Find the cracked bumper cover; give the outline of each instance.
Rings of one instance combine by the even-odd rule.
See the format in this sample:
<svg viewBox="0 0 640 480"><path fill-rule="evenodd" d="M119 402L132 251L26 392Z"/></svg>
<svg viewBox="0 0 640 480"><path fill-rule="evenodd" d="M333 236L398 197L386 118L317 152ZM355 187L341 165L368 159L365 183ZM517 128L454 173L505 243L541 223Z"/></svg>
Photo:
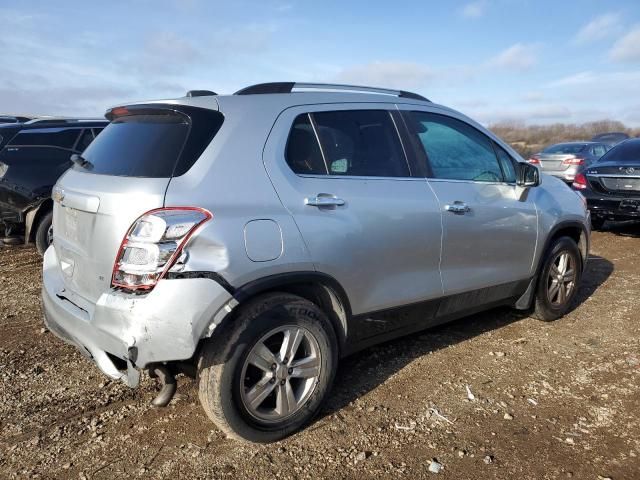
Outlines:
<svg viewBox="0 0 640 480"><path fill-rule="evenodd" d="M91 358L103 373L132 387L138 386L139 370L152 363L191 359L201 338L209 336L215 325L211 322L219 323L234 301L230 293L218 283L210 279L200 278L161 280L150 293L143 295L132 295L108 289L94 303L66 290L54 248L49 248L44 256L43 271L42 301L45 325L55 334L63 340L79 349L86 357ZM118 368L111 356L123 360L127 366L126 370Z"/></svg>

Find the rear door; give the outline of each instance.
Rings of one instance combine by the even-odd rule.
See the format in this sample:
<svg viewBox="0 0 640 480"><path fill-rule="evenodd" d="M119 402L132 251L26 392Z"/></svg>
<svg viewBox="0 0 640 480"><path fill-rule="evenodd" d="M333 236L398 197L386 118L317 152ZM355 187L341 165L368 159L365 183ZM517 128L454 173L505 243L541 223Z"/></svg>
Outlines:
<svg viewBox="0 0 640 480"><path fill-rule="evenodd" d="M493 297L509 296L511 285L530 277L537 236L537 217L535 205L515 184L515 161L509 153L477 128L459 118L430 111L418 111L406 106L405 119L428 161L429 169L428 183L437 197L443 216L443 236L441 269L445 296L487 289L486 295L475 295L460 303L459 308L470 308L475 303L484 303Z"/></svg>
<svg viewBox="0 0 640 480"><path fill-rule="evenodd" d="M264 161L269 175L284 205L293 216L301 232L317 270L332 276L342 285L349 297L353 314L359 315L442 296L442 285L438 267L440 254L441 222L438 203L423 178L418 177L407 160L397 127L401 120L397 113L392 114L393 104L353 104L300 106L285 110L277 120L265 148ZM400 327L403 319L397 319L381 329ZM379 327L369 318L370 335ZM424 310L424 320L428 320L429 312Z"/></svg>
<svg viewBox="0 0 640 480"><path fill-rule="evenodd" d="M155 105L151 106L138 106L114 109L112 121L82 154L89 164L84 168L74 165L58 182L54 191L54 245L65 281L65 288L93 304L110 286L115 257L125 234L132 223L145 212L163 206L166 188L171 177L183 173L194 163L220 127L222 120L218 112L191 107Z"/></svg>

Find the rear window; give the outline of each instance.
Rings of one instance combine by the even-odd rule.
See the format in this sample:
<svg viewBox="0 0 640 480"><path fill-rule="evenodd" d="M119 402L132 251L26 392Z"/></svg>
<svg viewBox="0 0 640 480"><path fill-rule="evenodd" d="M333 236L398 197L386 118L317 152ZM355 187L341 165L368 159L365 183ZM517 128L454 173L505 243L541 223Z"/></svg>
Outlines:
<svg viewBox="0 0 640 480"><path fill-rule="evenodd" d="M558 144L549 147L543 150L542 153L549 154L574 154L579 153L585 148L585 144Z"/></svg>
<svg viewBox="0 0 640 480"><path fill-rule="evenodd" d="M640 164L640 140L632 139L634 140L628 140L615 146L599 159L597 163L610 162L624 164L626 163L631 164Z"/></svg>
<svg viewBox="0 0 640 480"><path fill-rule="evenodd" d="M91 173L107 175L155 178L166 178L183 174L192 166L213 138L221 126L223 118L219 112L192 107L179 107L180 111L153 107L142 106L117 109L125 114L113 118L111 122L93 141L84 152L82 157L92 164L88 169Z"/></svg>

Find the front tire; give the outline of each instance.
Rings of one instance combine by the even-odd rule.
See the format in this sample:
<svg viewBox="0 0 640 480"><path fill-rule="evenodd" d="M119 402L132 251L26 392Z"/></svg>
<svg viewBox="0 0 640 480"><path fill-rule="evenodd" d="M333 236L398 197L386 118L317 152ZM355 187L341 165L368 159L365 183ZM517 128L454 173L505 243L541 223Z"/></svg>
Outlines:
<svg viewBox="0 0 640 480"><path fill-rule="evenodd" d="M42 218L38 224L35 235L35 240L36 248L39 254L43 257L45 252L50 245L52 241L53 231L52 222L53 216L53 212L47 212Z"/></svg>
<svg viewBox="0 0 640 480"><path fill-rule="evenodd" d="M338 359L338 348L336 336L330 321L322 310L310 301L291 294L271 293L257 298L247 304L229 324L215 331L212 337L203 347L199 363L199 397L205 411L211 420L229 437L260 443L277 441L293 433L309 422L318 412L333 382Z"/></svg>
<svg viewBox="0 0 640 480"><path fill-rule="evenodd" d="M561 237L554 242L546 256L538 278L535 300L534 317L544 321L553 321L565 315L571 308L575 299L582 273L582 261L581 254L575 241L568 237Z"/></svg>

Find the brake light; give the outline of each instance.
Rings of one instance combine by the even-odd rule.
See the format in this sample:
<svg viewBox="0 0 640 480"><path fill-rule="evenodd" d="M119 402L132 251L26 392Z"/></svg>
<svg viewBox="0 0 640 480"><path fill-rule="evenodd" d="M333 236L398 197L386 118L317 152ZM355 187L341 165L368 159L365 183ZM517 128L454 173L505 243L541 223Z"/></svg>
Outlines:
<svg viewBox="0 0 640 480"><path fill-rule="evenodd" d="M122 242L114 264L112 276L112 287L118 287L128 290L151 290L156 284L174 265L180 256L185 246L198 227L212 218L212 214L206 210L195 207L166 207L149 211L137 219L128 230Z"/></svg>
<svg viewBox="0 0 640 480"><path fill-rule="evenodd" d="M572 185L573 188L578 190L582 190L587 188L587 180L584 174L580 173L579 173L577 174L576 174L573 182Z"/></svg>
<svg viewBox="0 0 640 480"><path fill-rule="evenodd" d="M536 157L534 156L530 158L529 157L528 163L536 165L538 165L540 164L540 160Z"/></svg>
<svg viewBox="0 0 640 480"><path fill-rule="evenodd" d="M563 165L583 165L584 163L584 159L582 158L577 157L575 158L570 158L566 159L563 161Z"/></svg>

